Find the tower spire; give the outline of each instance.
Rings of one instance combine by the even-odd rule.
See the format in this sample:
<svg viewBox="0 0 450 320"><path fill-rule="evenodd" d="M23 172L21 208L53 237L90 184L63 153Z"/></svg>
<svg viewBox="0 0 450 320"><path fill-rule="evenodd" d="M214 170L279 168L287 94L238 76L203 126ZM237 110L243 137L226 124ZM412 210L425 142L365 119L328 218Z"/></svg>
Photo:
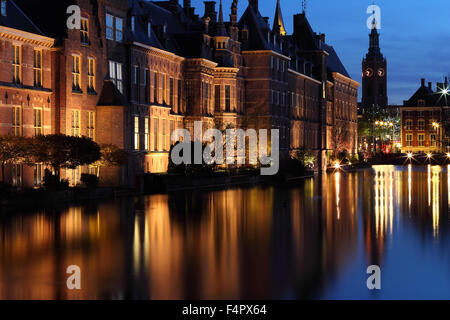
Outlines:
<svg viewBox="0 0 450 320"><path fill-rule="evenodd" d="M306 14L307 5L307 1L306 0L302 0L302 8L303 14Z"/></svg>
<svg viewBox="0 0 450 320"><path fill-rule="evenodd" d="M216 35L217 36L227 36L227 34L224 22L223 15L222 0L220 0L219 18L217 26Z"/></svg>
<svg viewBox="0 0 450 320"><path fill-rule="evenodd" d="M285 36L287 32L286 31L284 24L280 3L280 0L277 0L276 10L274 20L273 30L277 32L283 36Z"/></svg>

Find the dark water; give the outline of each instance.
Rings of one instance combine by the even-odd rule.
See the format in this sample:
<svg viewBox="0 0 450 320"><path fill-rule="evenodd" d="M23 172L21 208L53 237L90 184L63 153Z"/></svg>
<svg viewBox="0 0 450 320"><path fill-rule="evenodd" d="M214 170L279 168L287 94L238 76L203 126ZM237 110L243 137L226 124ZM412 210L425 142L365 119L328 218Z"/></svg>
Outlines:
<svg viewBox="0 0 450 320"><path fill-rule="evenodd" d="M381 166L375 169L351 174L341 173L305 181L292 188L261 187L210 192L192 192L125 199L100 204L0 218L0 299L305 299L450 299L450 179L446 168L436 167L408 168ZM382 268L382 290L375 292L367 290L367 266L376 264ZM79 265L82 272L82 291L69 291L66 286L68 265Z"/></svg>

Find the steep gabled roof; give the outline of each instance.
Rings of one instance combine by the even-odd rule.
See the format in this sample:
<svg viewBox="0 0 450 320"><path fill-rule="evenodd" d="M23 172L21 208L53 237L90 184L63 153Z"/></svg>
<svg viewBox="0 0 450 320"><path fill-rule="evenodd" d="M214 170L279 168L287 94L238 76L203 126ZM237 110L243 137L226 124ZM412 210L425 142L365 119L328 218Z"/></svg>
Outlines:
<svg viewBox="0 0 450 320"><path fill-rule="evenodd" d="M283 36L287 34L283 19L280 3L280 0L277 0L276 10L274 18L273 32L278 32Z"/></svg>
<svg viewBox="0 0 450 320"><path fill-rule="evenodd" d="M263 33L270 31L270 29L266 22L262 17L259 12L253 6L249 4L246 10L242 16L238 23L239 28L242 29L246 25L249 31L249 40L244 49L247 50L270 50L272 49L266 38Z"/></svg>
<svg viewBox="0 0 450 320"><path fill-rule="evenodd" d="M0 16L0 25L6 27L44 36L45 35L41 30L26 14L13 0L6 1L6 8L7 16ZM35 1L33 2L40 4L41 7L44 7L39 2Z"/></svg>
<svg viewBox="0 0 450 320"><path fill-rule="evenodd" d="M125 98L116 87L114 83L110 80L105 80L103 86L99 99L97 106L127 106L128 104Z"/></svg>
<svg viewBox="0 0 450 320"><path fill-rule="evenodd" d="M422 84L420 88L412 95L410 99L404 102L404 106L418 106L418 101L421 100L425 101L425 105L428 106L435 106L435 105L437 101L436 96L432 89Z"/></svg>
<svg viewBox="0 0 450 320"><path fill-rule="evenodd" d="M350 77L346 69L342 63L338 55L332 45L322 44L323 49L330 55L327 57L327 61L328 73L337 72L349 78L351 78Z"/></svg>

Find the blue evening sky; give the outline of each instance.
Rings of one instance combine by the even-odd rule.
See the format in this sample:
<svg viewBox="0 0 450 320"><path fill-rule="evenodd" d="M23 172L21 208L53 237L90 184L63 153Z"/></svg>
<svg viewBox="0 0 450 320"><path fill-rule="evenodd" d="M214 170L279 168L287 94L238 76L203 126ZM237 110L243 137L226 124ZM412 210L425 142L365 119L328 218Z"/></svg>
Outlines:
<svg viewBox="0 0 450 320"><path fill-rule="evenodd" d="M448 17L450 10L450 1L446 0L378 0L374 3L381 8L381 23L380 38L382 53L388 58L388 88L390 104L400 104L414 93L420 85L420 78L425 78L433 83L442 82L444 77L450 74L450 21ZM333 45L351 76L356 81L361 82L361 63L369 45L368 30L366 26L366 22L369 16L366 12L367 7L372 4L373 0L308 0L307 5L307 16L315 32L327 34L327 43ZM289 33L292 33L292 15L301 12L301 0L281 0L281 4L284 20ZM261 14L269 17L272 26L276 0L260 0L259 5ZM204 9L203 0L192 0L192 5L197 8L196 13L203 16ZM232 0L223 0L225 17L227 21ZM248 0L239 0L239 12L241 15L248 5Z"/></svg>

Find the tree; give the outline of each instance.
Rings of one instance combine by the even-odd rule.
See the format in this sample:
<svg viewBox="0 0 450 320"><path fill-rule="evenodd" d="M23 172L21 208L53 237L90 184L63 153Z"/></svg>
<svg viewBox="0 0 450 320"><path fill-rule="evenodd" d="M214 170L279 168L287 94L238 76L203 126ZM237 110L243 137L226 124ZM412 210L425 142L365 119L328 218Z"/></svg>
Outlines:
<svg viewBox="0 0 450 320"><path fill-rule="evenodd" d="M55 135L39 136L35 137L33 143L33 152L32 152L35 163L43 163L52 167L55 173L59 178L61 169L75 169L80 166L92 164L101 158L100 148L98 144L86 137L76 137L59 134L53 134Z"/></svg>
<svg viewBox="0 0 450 320"><path fill-rule="evenodd" d="M2 181L5 182L5 166L8 164L18 164L26 162L30 151L31 144L29 139L21 136L16 136L8 135L6 136L0 136L0 158L2 177Z"/></svg>
<svg viewBox="0 0 450 320"><path fill-rule="evenodd" d="M350 140L350 134L347 123L346 123L342 126L334 126L333 129L333 133L332 137L334 150L334 156L338 158L338 155L351 149Z"/></svg>
<svg viewBox="0 0 450 320"><path fill-rule="evenodd" d="M128 154L125 150L121 149L115 145L109 144L105 144L100 147L101 158L92 165L97 167L97 177L100 177L100 169L103 167L119 167L127 163L128 159Z"/></svg>

